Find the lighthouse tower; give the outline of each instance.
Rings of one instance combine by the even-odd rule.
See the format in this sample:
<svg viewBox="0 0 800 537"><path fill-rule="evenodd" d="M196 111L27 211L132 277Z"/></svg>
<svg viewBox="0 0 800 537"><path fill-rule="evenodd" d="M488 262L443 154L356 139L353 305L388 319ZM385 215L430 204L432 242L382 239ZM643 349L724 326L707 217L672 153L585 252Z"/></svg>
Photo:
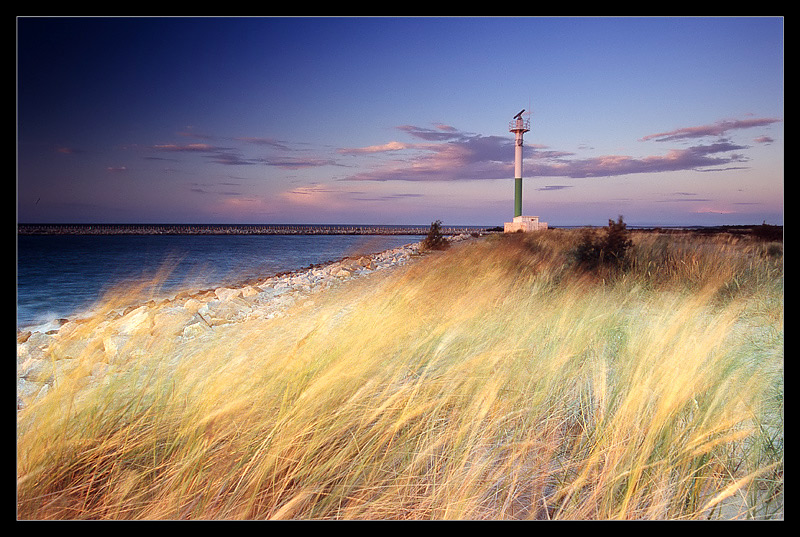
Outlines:
<svg viewBox="0 0 800 537"><path fill-rule="evenodd" d="M547 229L547 223L539 222L539 216L522 216L522 173L523 151L523 137L524 133L530 131L530 118L523 118L524 109L514 116L513 120L509 125L509 131L515 133L515 187L514 210L514 218L512 222L505 223L504 228L504 232L531 231L535 231L541 229Z"/></svg>

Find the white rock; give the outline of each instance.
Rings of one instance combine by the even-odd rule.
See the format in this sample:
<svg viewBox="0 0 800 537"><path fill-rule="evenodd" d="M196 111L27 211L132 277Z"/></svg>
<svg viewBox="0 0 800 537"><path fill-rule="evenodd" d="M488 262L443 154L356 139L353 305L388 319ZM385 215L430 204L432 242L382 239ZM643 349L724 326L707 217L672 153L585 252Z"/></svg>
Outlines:
<svg viewBox="0 0 800 537"><path fill-rule="evenodd" d="M194 298L190 298L184 303L183 307L189 312L193 314L197 313L200 307L204 306L204 303Z"/></svg>
<svg viewBox="0 0 800 537"><path fill-rule="evenodd" d="M108 363L101 362L97 362L92 365L91 372L91 376L98 378L102 378L106 374L109 369Z"/></svg>
<svg viewBox="0 0 800 537"><path fill-rule="evenodd" d="M121 352L129 340L130 336L126 335L111 334L107 334L102 337L102 342L105 355L106 361L113 364L118 358Z"/></svg>
<svg viewBox="0 0 800 537"><path fill-rule="evenodd" d="M255 295L259 293L259 290L251 286L247 286L242 289L241 297L242 296L243 298L247 298Z"/></svg>
<svg viewBox="0 0 800 537"><path fill-rule="evenodd" d="M242 295L242 289L221 288L217 288L214 292L218 299L222 301L226 301L231 299Z"/></svg>
<svg viewBox="0 0 800 537"><path fill-rule="evenodd" d="M17 408L19 409L24 408L25 405L33 400L42 389L44 385L36 382L32 382L22 378L17 379Z"/></svg>
<svg viewBox="0 0 800 537"><path fill-rule="evenodd" d="M57 379L61 377L69 374L76 369L80 364L79 360L73 359L64 359L53 362L54 370L54 375Z"/></svg>
<svg viewBox="0 0 800 537"><path fill-rule="evenodd" d="M160 309L153 317L153 326L151 334L155 337L173 337L181 334L184 327L195 314L181 307L168 307Z"/></svg>
<svg viewBox="0 0 800 537"><path fill-rule="evenodd" d="M213 326L243 320L251 310L251 305L242 299L234 297L224 301L218 300L216 301L212 300L198 310L198 314L202 316L207 323Z"/></svg>
<svg viewBox="0 0 800 537"><path fill-rule="evenodd" d="M203 321L199 321L185 326L182 335L183 338L189 339L197 337L208 332L210 329L209 325Z"/></svg>
<svg viewBox="0 0 800 537"><path fill-rule="evenodd" d="M141 306L133 310L114 323L117 331L122 334L131 334L146 328L149 329L152 322L150 315L150 307L146 306Z"/></svg>
<svg viewBox="0 0 800 537"><path fill-rule="evenodd" d="M18 371L18 376L28 381L41 383L46 382L52 377L53 369L52 360L38 359L33 358L28 360L22 364Z"/></svg>

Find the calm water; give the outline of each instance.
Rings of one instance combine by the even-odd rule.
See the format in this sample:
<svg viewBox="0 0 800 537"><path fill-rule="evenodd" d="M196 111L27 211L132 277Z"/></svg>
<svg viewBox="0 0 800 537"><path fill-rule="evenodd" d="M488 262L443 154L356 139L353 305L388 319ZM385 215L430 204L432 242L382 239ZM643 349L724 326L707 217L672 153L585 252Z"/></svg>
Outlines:
<svg viewBox="0 0 800 537"><path fill-rule="evenodd" d="M169 276L163 284L164 294L181 288L202 289L235 284L317 264L334 261L349 255L373 253L422 240L420 236L410 235L87 235L19 235L17 262L17 324L19 328L44 324L56 318L69 318L90 307L115 285L134 279L151 278L163 267L170 267Z"/></svg>

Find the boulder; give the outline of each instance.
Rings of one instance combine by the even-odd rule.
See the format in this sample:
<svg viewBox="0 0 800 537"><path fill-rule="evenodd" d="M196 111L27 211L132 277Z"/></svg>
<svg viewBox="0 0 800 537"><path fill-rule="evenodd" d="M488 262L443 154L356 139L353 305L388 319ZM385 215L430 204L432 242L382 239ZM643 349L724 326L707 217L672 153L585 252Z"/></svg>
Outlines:
<svg viewBox="0 0 800 537"><path fill-rule="evenodd" d="M160 310L153 315L153 327L150 334L156 337L174 337L182 334L187 323L194 317L195 313L190 311L183 307L167 307Z"/></svg>
<svg viewBox="0 0 800 537"><path fill-rule="evenodd" d="M204 305L204 303L194 298L190 298L183 304L183 308L187 311L192 314L196 314L199 309Z"/></svg>
<svg viewBox="0 0 800 537"><path fill-rule="evenodd" d="M239 289L223 288L218 288L213 291L216 296L219 301L225 301L241 296L243 290Z"/></svg>
<svg viewBox="0 0 800 537"><path fill-rule="evenodd" d="M214 300L210 301L200 308L198 310L197 314L201 316L206 323L212 326L234 322L245 319L252 310L251 305L243 299L237 297L233 297L224 301L218 300Z"/></svg>
<svg viewBox="0 0 800 537"><path fill-rule="evenodd" d="M259 290L253 287L248 285L242 289L241 296L243 298L248 298L252 296L259 294Z"/></svg>
<svg viewBox="0 0 800 537"><path fill-rule="evenodd" d="M120 334L129 335L142 330L149 329L152 327L152 321L150 308L146 305L143 305L131 310L125 314L119 319L112 324L114 330Z"/></svg>
<svg viewBox="0 0 800 537"><path fill-rule="evenodd" d="M29 403L35 399L46 385L41 383L32 382L22 378L17 379L17 409L24 408Z"/></svg>
<svg viewBox="0 0 800 537"><path fill-rule="evenodd" d="M120 335L112 333L103 334L102 341L102 345L105 356L104 358L106 362L111 363L116 362L121 352L129 340L129 335Z"/></svg>
<svg viewBox="0 0 800 537"><path fill-rule="evenodd" d="M53 368L53 361L44 359L31 358L20 365L17 372L18 377L30 382L41 383L52 382Z"/></svg>
<svg viewBox="0 0 800 537"><path fill-rule="evenodd" d="M80 364L79 360L71 358L64 358L66 359L57 360L53 362L53 376L57 379L64 376L68 375L77 369Z"/></svg>
<svg viewBox="0 0 800 537"><path fill-rule="evenodd" d="M204 320L198 318L196 322L193 322L185 326L182 333L182 337L186 339L191 339L202 335L209 332L211 328L208 323Z"/></svg>

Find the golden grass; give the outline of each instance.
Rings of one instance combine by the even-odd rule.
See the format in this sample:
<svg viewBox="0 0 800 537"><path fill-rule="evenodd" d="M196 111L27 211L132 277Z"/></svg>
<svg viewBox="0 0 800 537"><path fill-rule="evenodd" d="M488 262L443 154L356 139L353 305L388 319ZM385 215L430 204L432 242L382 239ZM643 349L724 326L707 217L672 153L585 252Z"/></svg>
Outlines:
<svg viewBox="0 0 800 537"><path fill-rule="evenodd" d="M633 265L628 271L585 274L571 266L568 253L578 235L553 229L524 236L489 237L426 256L401 270L348 283L295 306L288 317L215 327L215 338L184 341L166 338L144 348L132 337L127 365L101 383L87 384L80 372L59 380L46 397L20 412L18 420L18 517L24 519L627 519L783 518L783 258L767 254L766 246L741 238L634 234ZM103 357L102 346L83 341L81 359L88 370Z"/></svg>

